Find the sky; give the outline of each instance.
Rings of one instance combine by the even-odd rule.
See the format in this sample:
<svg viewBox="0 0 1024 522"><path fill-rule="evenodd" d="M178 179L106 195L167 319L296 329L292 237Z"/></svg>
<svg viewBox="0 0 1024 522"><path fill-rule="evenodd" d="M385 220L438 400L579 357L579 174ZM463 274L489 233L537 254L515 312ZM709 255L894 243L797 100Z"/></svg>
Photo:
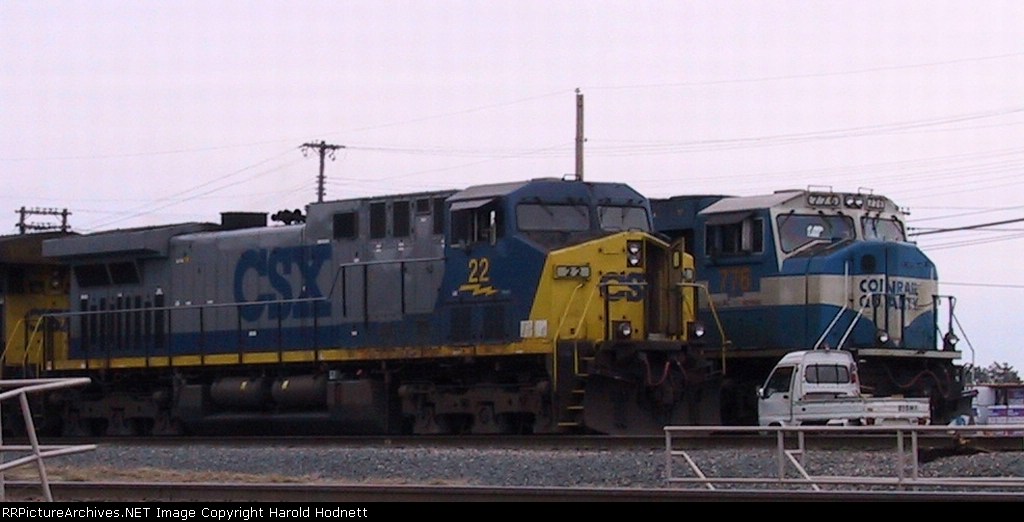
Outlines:
<svg viewBox="0 0 1024 522"><path fill-rule="evenodd" d="M219 221L220 212L300 209L317 198L318 157L301 152L301 144L322 141L343 146L325 166L326 200L466 187L474 184L566 175L574 171L576 88L584 95L585 180L626 182L649 197L695 194L756 195L784 189L816 187L883 194L910 211L912 233L1004 222L996 226L922 235L915 240L938 267L941 294L956 296L956 317L966 364L1008 363L1024 371L1024 352L1017 337L1024 312L1024 277L1019 270L1024 239L1024 184L1024 2L931 0L671 1L499 1L221 1L1 0L0 10L0 198L1 234L14 233L21 206L69 209L72 229L81 232L188 221Z"/></svg>

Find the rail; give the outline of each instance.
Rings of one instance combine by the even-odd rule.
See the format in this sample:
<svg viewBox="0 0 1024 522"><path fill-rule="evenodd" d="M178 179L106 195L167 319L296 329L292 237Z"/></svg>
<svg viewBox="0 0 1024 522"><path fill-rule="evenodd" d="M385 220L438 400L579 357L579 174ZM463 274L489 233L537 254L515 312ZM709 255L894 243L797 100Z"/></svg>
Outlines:
<svg viewBox="0 0 1024 522"><path fill-rule="evenodd" d="M42 392L88 384L91 380L85 376L81 378L23 379L0 380L0 400L0 407L6 400L15 398L19 401L29 445L4 445L2 437L2 426L0 426L0 501L6 501L5 474L10 469L35 463L38 471L40 485L43 495L47 501L53 501L50 485L44 462L45 458L93 450L97 447L93 444L77 445L41 445L38 439L27 394ZM25 454L8 462L5 458L6 452L15 452Z"/></svg>
<svg viewBox="0 0 1024 522"><path fill-rule="evenodd" d="M714 490L727 490L750 486L771 487L783 490L808 488L813 491L910 490L974 491L981 490L1024 492L1024 476L948 476L933 469L923 470L921 461L922 437L930 435L943 437L956 447L970 437L1017 436L1021 438L1020 450L1024 450L1024 425L968 426L839 426L740 427L726 426L665 426L665 480L669 483ZM820 458L828 452L813 453L811 443L817 436L858 435L892 436L894 461L880 457L857 463L845 474L836 474L843 468ZM758 459L756 463L742 469L723 469L716 465L715 450L685 449L686 440L705 440L717 433L742 434L763 434L767 453L774 454L774 459Z"/></svg>

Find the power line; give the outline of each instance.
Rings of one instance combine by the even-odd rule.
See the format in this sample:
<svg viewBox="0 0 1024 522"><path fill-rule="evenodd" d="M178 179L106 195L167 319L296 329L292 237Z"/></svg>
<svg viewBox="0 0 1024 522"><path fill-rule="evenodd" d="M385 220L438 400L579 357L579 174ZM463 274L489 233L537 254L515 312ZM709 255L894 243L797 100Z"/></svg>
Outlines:
<svg viewBox="0 0 1024 522"><path fill-rule="evenodd" d="M799 79L841 76L854 75L875 72L932 67L963 63L994 60L1024 56L1024 52L1015 52L1003 54L924 63L874 67L844 71L773 76L689 82L680 82L653 84L616 85L608 86L584 86L589 90L617 90L706 86Z"/></svg>
<svg viewBox="0 0 1024 522"><path fill-rule="evenodd" d="M988 208L970 208L971 212L965 212L941 216L935 216L924 218L913 219L915 223L934 220L943 219L995 212L1001 212L1011 210L1018 210L1024 208L1024 204L1019 206ZM968 208L960 207L928 207L915 207L915 209L929 209L968 210Z"/></svg>
<svg viewBox="0 0 1024 522"><path fill-rule="evenodd" d="M999 221L995 222L977 224L960 227L943 228L932 230L907 234L911 236L918 236L958 231L975 229L1020 222L1024 222L1024 218L1018 218L1016 219Z"/></svg>
<svg viewBox="0 0 1024 522"><path fill-rule="evenodd" d="M503 102L453 111L387 123L362 127L353 129L346 131L339 131L324 133L324 135L329 136L340 134L343 132L362 132L415 123L473 113L496 108L514 105L530 101L548 98L570 92L572 90L560 90L539 95Z"/></svg>
<svg viewBox="0 0 1024 522"><path fill-rule="evenodd" d="M977 287L1004 288L1011 289L1024 289L1024 284L1008 284L986 283L951 282L941 281L940 284L943 285L964 286Z"/></svg>
<svg viewBox="0 0 1024 522"><path fill-rule="evenodd" d="M1024 234L1013 234L1009 235L1005 235L1001 237L980 239L965 240L922 246L922 249L933 251L970 246L1015 240L1024 238Z"/></svg>
<svg viewBox="0 0 1024 522"><path fill-rule="evenodd" d="M0 158L0 161L15 162L42 161L92 160L127 158L180 154L216 151L237 148L241 148L286 142L288 140L269 140L249 143L202 147L136 152L104 154L64 156L30 157Z"/></svg>
<svg viewBox="0 0 1024 522"><path fill-rule="evenodd" d="M207 191L185 197L185 195L214 184L236 176L279 158L295 150L289 149L283 153L270 157L209 181L156 200L164 204L154 206L152 202L129 210L126 215L94 225L89 229L94 230L108 227L113 224L150 214L155 212L223 189L285 167L279 166L267 171L257 173L247 178L211 189Z"/></svg>

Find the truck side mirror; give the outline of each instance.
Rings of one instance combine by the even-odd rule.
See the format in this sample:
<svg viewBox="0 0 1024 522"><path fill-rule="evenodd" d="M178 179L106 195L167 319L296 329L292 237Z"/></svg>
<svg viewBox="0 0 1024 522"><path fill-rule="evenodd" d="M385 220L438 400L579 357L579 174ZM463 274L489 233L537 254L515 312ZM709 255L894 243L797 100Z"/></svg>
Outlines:
<svg viewBox="0 0 1024 522"><path fill-rule="evenodd" d="M757 393L758 397L763 398L761 399L767 398L767 392L768 390L762 387L758 387L756 391L757 391Z"/></svg>

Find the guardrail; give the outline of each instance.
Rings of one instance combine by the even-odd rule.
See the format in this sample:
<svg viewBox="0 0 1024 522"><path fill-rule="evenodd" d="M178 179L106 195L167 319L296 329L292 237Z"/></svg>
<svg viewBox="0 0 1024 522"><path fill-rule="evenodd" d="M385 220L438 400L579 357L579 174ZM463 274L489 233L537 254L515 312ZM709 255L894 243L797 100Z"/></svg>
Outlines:
<svg viewBox="0 0 1024 522"><path fill-rule="evenodd" d="M38 439L27 394L89 384L90 378L49 379L22 379L0 380L0 400L0 408L4 401L15 398L19 401L29 445L4 445L2 437L2 426L0 426L0 501L6 501L5 474L8 470L21 466L35 463L38 471L41 490L46 501L53 501L48 478L44 462L44 458L94 450L96 445L41 445ZM5 457L10 452L25 454L8 462Z"/></svg>
<svg viewBox="0 0 1024 522"><path fill-rule="evenodd" d="M868 426L862 427L828 426L771 427L691 426L665 426L665 477L667 482L706 488L710 490L755 486L785 489L806 488L816 491L903 489L977 490L984 488L1003 491L1024 491L1024 476L936 476L933 472L923 473L920 456L924 436L932 443L940 436L952 448L960 447L972 437L1021 437L1020 450L1024 450L1024 425L989 425L985 426ZM718 453L727 450L685 449L686 441L706 440L718 433L741 434L760 434L765 439L765 458L753 457L751 464L740 470L719 465ZM836 462L836 456L825 451L811 452L809 442L832 435L850 436L858 434L891 437L893 454L885 450L874 450L879 456L863 462ZM844 450L846 460L857 457ZM854 471L858 464L867 469ZM895 461L883 459L886 453Z"/></svg>

